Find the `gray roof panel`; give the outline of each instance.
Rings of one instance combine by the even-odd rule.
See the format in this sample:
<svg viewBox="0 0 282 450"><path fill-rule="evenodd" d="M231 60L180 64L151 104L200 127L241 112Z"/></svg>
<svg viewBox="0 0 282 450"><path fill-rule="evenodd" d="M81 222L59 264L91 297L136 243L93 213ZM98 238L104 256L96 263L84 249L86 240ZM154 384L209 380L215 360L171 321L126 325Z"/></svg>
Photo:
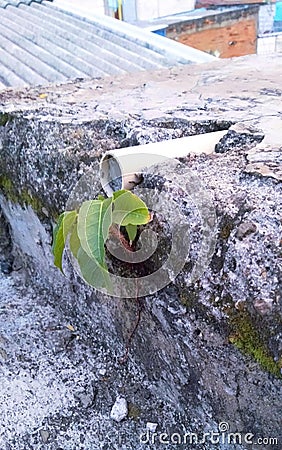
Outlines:
<svg viewBox="0 0 282 450"><path fill-rule="evenodd" d="M0 72L0 81L2 85L6 86L17 87L26 86L30 83L26 83L20 76L16 74L8 67L2 62L1 61ZM0 52L0 61L1 59L1 50ZM8 58L6 62L7 65L8 61Z"/></svg>
<svg viewBox="0 0 282 450"><path fill-rule="evenodd" d="M14 0L0 0L0 86L43 85L52 82L59 82L78 77L88 77L95 78L107 75L116 75L143 70L151 70L181 64L187 64L193 62L204 62L215 59L206 54L169 40L110 17L96 16L89 18L58 8L48 1Z"/></svg>
<svg viewBox="0 0 282 450"><path fill-rule="evenodd" d="M208 54L183 44L148 31L131 24L121 21L105 15L96 15L91 9L83 7L78 0L75 4L75 6L67 0L54 0L53 3L44 3L45 7L54 8L61 8L75 16L82 18L86 21L89 21L97 27L110 31L113 34L125 38L127 42L135 42L139 47L152 50L154 54L164 55L169 61L168 65L186 64L193 63L201 63L215 60L215 57Z"/></svg>
<svg viewBox="0 0 282 450"><path fill-rule="evenodd" d="M0 43L0 47L4 50L10 55L12 55L21 63L23 63L19 65L22 67L26 65L34 71L34 72L42 77L42 80L59 81L64 81L65 78L56 70L47 63L43 62L31 53L30 49L26 50L23 48L23 41L21 40L19 45L17 41L15 43L12 39L12 33L7 34L4 27L0 24L0 32L1 36Z"/></svg>
<svg viewBox="0 0 282 450"><path fill-rule="evenodd" d="M46 84L47 79L38 74L35 70L31 68L20 60L17 56L12 54L6 51L5 44L1 36L0 43L0 60L4 60L3 65L16 75L19 78L24 81L24 84L37 85ZM0 78L5 80L3 74L1 66ZM9 78L7 85L11 85L11 81Z"/></svg>
<svg viewBox="0 0 282 450"><path fill-rule="evenodd" d="M0 0L0 8L5 8L8 6L19 6L20 4L24 4L29 5L32 3L40 3L44 0ZM51 1L53 0L48 0Z"/></svg>
<svg viewBox="0 0 282 450"><path fill-rule="evenodd" d="M85 76L92 77L97 77L106 75L107 73L101 69L101 61L97 60L96 67L94 63L95 59L90 52L71 42L66 34L62 33L63 37L56 34L57 29L52 29L50 30L48 26L44 26L31 15L25 15L25 12L20 10L20 8L15 9L9 8L4 10L6 16L18 26L18 25L26 30L23 36L29 39L31 42L43 47L51 53L67 62L83 72ZM32 27L30 27L30 21L32 18Z"/></svg>
<svg viewBox="0 0 282 450"><path fill-rule="evenodd" d="M79 52L82 58L94 65L102 68L105 74L121 74L126 73L124 66L128 61L119 59L113 51L109 51L105 49L101 41L99 46L95 41L95 36L91 35L91 33L85 31L82 23L79 20L77 26L69 25L68 20L68 16L63 14L63 18L57 17L57 11L52 9L51 14L46 14L44 6L39 9L32 6L20 5L19 9L23 11L23 15L27 21L33 20L33 25L37 25L43 29L48 29L54 42L57 42L57 38L59 37L66 40L75 47L79 47Z"/></svg>
<svg viewBox="0 0 282 450"><path fill-rule="evenodd" d="M61 57L57 57L50 52L50 44L42 38L39 46L35 41L34 33L18 25L15 30L14 22L7 18L2 17L1 20L0 31L0 35L5 37L15 44L16 44L21 48L37 58L39 62L41 61L46 63L50 68L56 70L57 73L63 75L65 79L85 76L85 73L75 68L70 64L63 61ZM45 43L46 50L44 47Z"/></svg>
<svg viewBox="0 0 282 450"><path fill-rule="evenodd" d="M144 47L140 53L140 45L109 31L95 23L95 28L92 23L80 17L76 17L72 15L53 7L49 8L49 4L44 5L35 4L31 6L41 12L41 18L49 19L71 33L78 34L82 38L101 49L105 50L105 57L109 57L116 65L124 67L125 63L130 65L129 71L131 71L132 67L150 69L159 68L168 63L167 59L164 56L157 54L151 50Z"/></svg>

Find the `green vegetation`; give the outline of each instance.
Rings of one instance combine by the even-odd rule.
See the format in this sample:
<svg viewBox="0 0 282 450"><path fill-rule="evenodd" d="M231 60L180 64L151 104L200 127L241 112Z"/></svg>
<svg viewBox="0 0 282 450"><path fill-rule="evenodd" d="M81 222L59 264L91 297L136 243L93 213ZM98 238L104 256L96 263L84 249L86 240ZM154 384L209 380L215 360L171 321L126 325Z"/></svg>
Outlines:
<svg viewBox="0 0 282 450"><path fill-rule="evenodd" d="M29 205L37 212L41 212L43 205L40 199L39 200L36 196L32 196L28 189L24 188L18 191L9 177L2 175L0 178L0 190L2 190L8 200L12 201L14 203L18 203L23 206L25 205Z"/></svg>
<svg viewBox="0 0 282 450"><path fill-rule="evenodd" d="M8 123L7 122L12 120L12 116L10 114L6 113L0 113L0 126L4 126Z"/></svg>
<svg viewBox="0 0 282 450"><path fill-rule="evenodd" d="M262 368L277 377L282 378L281 371L281 362L276 362L270 353L264 341L253 323L251 316L247 311L240 311L242 312L237 312L230 316L231 333L229 336L229 341L237 347L243 354L251 356L256 362L260 364Z"/></svg>
<svg viewBox="0 0 282 450"><path fill-rule="evenodd" d="M69 247L72 254L77 261L84 280L94 287L99 288L103 288L109 291L111 290L111 284L108 270L105 259L105 244L111 231L112 227L116 225L125 227L131 245L137 234L137 226L145 224L150 220L150 215L147 207L143 201L131 192L126 190L121 190L114 193L112 197L106 199L100 196L95 200L84 201L78 210L66 211L61 214L54 230L52 251L54 256L54 264L62 271L62 261L64 249L69 236Z"/></svg>
<svg viewBox="0 0 282 450"><path fill-rule="evenodd" d="M130 419L137 420L140 418L141 412L139 407L132 403L129 403L128 408L128 416Z"/></svg>
<svg viewBox="0 0 282 450"><path fill-rule="evenodd" d="M229 335L229 342L233 344L241 353L250 357L263 368L262 369L279 378L282 378L281 370L282 364L282 359L279 361L275 361L268 348L266 341L266 337L263 336L251 315L246 309L243 303L240 309L236 309L230 296L225 297L215 303L213 295L210 300L211 304L223 310L228 317L228 321L230 330ZM199 293L193 289L188 290L182 287L179 293L179 298L181 302L189 311L195 307L200 317L207 317L207 309L198 300ZM209 317L209 322L212 321L212 317Z"/></svg>

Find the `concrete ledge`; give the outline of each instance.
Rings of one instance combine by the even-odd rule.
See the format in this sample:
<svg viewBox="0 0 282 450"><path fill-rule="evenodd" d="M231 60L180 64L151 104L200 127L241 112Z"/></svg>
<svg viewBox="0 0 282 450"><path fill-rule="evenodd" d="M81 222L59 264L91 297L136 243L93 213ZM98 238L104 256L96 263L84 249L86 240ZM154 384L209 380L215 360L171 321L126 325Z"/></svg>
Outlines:
<svg viewBox="0 0 282 450"><path fill-rule="evenodd" d="M157 423L159 432L182 434L184 429L201 437L206 430L217 432L220 422L227 422L231 432L252 433L256 437L279 437L280 425L281 310L280 305L281 259L279 237L281 233L281 90L278 82L281 78L282 57L270 58L251 57L213 63L200 67L186 67L118 79L82 82L18 91L7 90L1 93L0 162L1 206L13 245L14 271L1 281L7 291L16 278L21 283L17 309L12 313L6 296L2 294L3 320L0 343L5 359L3 383L5 393L16 388L16 373L23 387L17 405L9 402L10 413L5 422L7 431L1 432L2 448L13 440L18 450L48 442L52 450L60 446L66 450L81 446L85 449L104 447L144 449L141 437L148 423ZM66 258L67 279L53 267L50 249L52 224L81 176L90 170L98 183L97 163L104 150L229 128L229 133L213 155L184 158L172 171L170 164L148 172L141 187L151 188L156 204L174 197L190 226L190 252L184 269L172 283L157 293L142 300L141 322L132 340L127 364L120 363L140 305L132 299L110 298L96 292L82 282ZM203 274L191 285L189 279L201 242L201 222L185 191L183 179L187 171L196 175L212 198L216 213L216 242L210 263ZM159 253L162 259L169 250L170 236L166 223L159 217L149 225L161 238ZM129 410L127 418L121 423L114 422L109 415L118 395L127 399ZM158 262L158 254L142 266L142 270L154 270ZM4 256L12 255L8 236L1 241ZM215 448L211 441L197 446L202 450ZM22 420L16 411L28 411L30 419ZM22 333L18 338L12 323L18 324ZM245 442L236 442L236 450L244 450ZM222 450L227 446L221 441L216 447ZM158 433L156 448L162 448ZM27 388L28 382L33 386L32 395ZM27 300L27 289L33 290ZM166 448L175 448L171 442Z"/></svg>

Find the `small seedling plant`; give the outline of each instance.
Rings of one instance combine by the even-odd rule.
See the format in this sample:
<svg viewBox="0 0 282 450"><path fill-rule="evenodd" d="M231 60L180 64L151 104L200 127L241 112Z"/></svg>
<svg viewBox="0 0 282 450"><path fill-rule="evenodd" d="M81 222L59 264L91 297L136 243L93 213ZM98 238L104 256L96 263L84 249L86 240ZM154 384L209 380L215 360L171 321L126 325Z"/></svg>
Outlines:
<svg viewBox="0 0 282 450"><path fill-rule="evenodd" d="M125 227L130 246L136 238L138 226L146 224L150 221L150 213L145 203L137 196L130 191L126 190L120 190L113 193L112 197L108 198L99 195L97 199L85 201L81 205L79 209L68 211L64 211L59 217L53 233L53 239L52 252L54 256L54 263L63 273L63 256L64 250L68 241L70 252L78 263L82 277L93 287L105 289L109 292L111 285L110 276L106 262L105 244L114 229L121 226Z"/></svg>

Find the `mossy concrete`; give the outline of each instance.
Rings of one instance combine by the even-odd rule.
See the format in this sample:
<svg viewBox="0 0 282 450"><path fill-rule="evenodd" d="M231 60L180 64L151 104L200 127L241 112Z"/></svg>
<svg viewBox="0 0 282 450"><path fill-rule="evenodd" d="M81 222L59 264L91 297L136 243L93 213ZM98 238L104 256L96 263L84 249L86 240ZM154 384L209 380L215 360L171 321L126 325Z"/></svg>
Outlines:
<svg viewBox="0 0 282 450"><path fill-rule="evenodd" d="M142 449L150 447L139 440L148 422L158 423L157 433L192 433L217 432L220 423L227 422L231 432L240 432L243 440L234 444L206 442L196 445L200 450L227 449L242 450L246 448L244 437L249 432L255 436L251 448L262 448L254 442L260 437L281 439L281 217L281 88L282 57L251 57L230 61L221 61L200 67L186 67L112 80L79 81L59 86L45 87L46 99L40 98L41 88L1 92L0 164L2 224L10 233L13 250L5 237L5 257L13 255L15 270L1 282L5 289L1 297L3 309L0 342L1 354L4 361L2 403L11 414L5 416L5 428L0 432L2 448L35 449L47 444L50 450ZM141 300L107 297L84 284L66 256L64 260L65 278L54 266L51 252L52 230L57 215L65 209L71 195L83 175L90 173L92 182L85 195L98 195L101 191L98 173L99 159L105 150L229 128L229 134L213 155L186 156L177 167L167 163L144 174L144 182L135 192L147 187L160 207L175 200L189 226L190 249L183 270L162 290ZM191 199L187 176L194 173L210 195L215 213L215 244L208 265L198 278L191 283L190 276L203 238L200 219ZM172 233L163 215L156 213L147 229L158 233L160 244L158 251L145 263L136 267L134 272L143 276L163 262L170 247ZM110 420L110 411L118 395L125 397L129 405L129 417L118 425ZM131 341L128 360L120 363L141 307L141 321ZM117 272L130 273L130 267L110 261ZM149 448L164 448L159 440ZM270 443L263 445L265 449L276 448ZM165 448L176 448L171 441ZM183 442L178 448L188 448Z"/></svg>
<svg viewBox="0 0 282 450"><path fill-rule="evenodd" d="M282 378L281 373L281 357L279 361L275 361L269 350L263 341L263 339L260 335L260 326L255 327L252 319L248 314L238 313L233 316L230 321L231 329L232 330L229 336L229 340L241 351L252 358L261 365L262 368L277 377Z"/></svg>

